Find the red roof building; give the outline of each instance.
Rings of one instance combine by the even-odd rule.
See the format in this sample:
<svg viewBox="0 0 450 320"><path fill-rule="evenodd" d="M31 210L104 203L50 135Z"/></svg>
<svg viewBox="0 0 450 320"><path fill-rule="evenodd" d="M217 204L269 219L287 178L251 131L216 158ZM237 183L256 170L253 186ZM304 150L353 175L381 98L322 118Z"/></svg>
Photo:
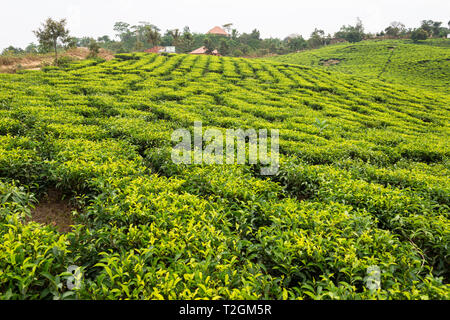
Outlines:
<svg viewBox="0 0 450 320"><path fill-rule="evenodd" d="M207 49L205 46L201 47L189 53L191 54L202 55L206 55L207 53ZM216 50L215 50L210 54L218 56L220 55L218 51Z"/></svg>
<svg viewBox="0 0 450 320"><path fill-rule="evenodd" d="M222 28L218 26L215 27L209 31L208 32L207 34L212 34L216 35L229 36L229 34Z"/></svg>
<svg viewBox="0 0 450 320"><path fill-rule="evenodd" d="M164 51L165 47L160 46L156 46L150 49L145 50L144 52L149 53L160 53L163 49Z"/></svg>

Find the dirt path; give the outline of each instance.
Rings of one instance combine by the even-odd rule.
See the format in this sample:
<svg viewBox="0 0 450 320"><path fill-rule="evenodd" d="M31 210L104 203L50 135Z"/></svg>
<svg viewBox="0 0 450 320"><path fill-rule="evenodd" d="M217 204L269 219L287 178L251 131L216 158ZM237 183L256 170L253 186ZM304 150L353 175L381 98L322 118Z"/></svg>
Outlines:
<svg viewBox="0 0 450 320"><path fill-rule="evenodd" d="M388 67L391 62L395 51L395 47L388 47L387 49L391 52L383 68L379 74L378 74L377 78L380 79L381 77L386 71Z"/></svg>
<svg viewBox="0 0 450 320"><path fill-rule="evenodd" d="M20 70L40 70L43 66L52 64L54 60L53 54L38 55L34 55L30 54L22 57L0 57L0 73L14 73ZM87 58L89 54L89 49L85 47L80 47L78 48L70 49L61 55L63 57L69 57L75 60L82 60ZM109 61L114 58L113 53L108 51L104 49L100 49L99 57Z"/></svg>

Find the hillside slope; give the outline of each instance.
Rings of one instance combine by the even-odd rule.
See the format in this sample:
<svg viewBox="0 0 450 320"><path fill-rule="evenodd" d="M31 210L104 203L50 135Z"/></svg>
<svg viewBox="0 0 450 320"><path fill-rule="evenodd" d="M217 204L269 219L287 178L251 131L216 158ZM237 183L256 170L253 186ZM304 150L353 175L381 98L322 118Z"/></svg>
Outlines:
<svg viewBox="0 0 450 320"><path fill-rule="evenodd" d="M313 298L318 299L448 299L449 241L449 115L448 96L435 92L354 77L306 67L254 60L185 55L124 54L109 62L80 61L65 69L50 67L37 71L0 75L0 235L0 298L42 299L75 297L83 299L192 299L196 298L263 299ZM263 177L255 165L174 165L171 160L171 134L178 128L192 129L195 120L202 120L204 128L280 129L281 166L277 176ZM64 193L80 207L75 217L78 227L68 234L60 234L54 227L26 222L24 217L45 192L55 188ZM54 284L68 276L64 273L71 264L82 267L83 283L75 292ZM367 283L368 269L380 269L379 290L369 290Z"/></svg>
<svg viewBox="0 0 450 320"><path fill-rule="evenodd" d="M395 83L441 90L449 92L450 84L450 40L443 39L439 40L429 40L423 43L415 44L408 40L365 41L353 44L345 43L327 46L319 49L268 58L276 61L318 67L328 70L340 71L349 74L384 80Z"/></svg>
<svg viewBox="0 0 450 320"><path fill-rule="evenodd" d="M45 54L23 54L0 56L0 73L15 73L22 70L40 70L42 67L52 65L54 64L54 53L47 53ZM59 56L65 58L73 60L80 60L87 59L90 53L89 49L85 47L78 47L76 48L72 48L58 54ZM98 58L109 60L115 58L111 52L102 48L98 52Z"/></svg>

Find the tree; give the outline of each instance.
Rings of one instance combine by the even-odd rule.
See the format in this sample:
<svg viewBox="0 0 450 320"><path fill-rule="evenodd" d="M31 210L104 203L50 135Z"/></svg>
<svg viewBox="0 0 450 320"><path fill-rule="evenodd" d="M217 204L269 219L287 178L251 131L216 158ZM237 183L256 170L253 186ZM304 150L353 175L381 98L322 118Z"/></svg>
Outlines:
<svg viewBox="0 0 450 320"><path fill-rule="evenodd" d="M66 48L70 49L72 48L76 48L77 46L78 39L75 37L69 37L67 40L66 44Z"/></svg>
<svg viewBox="0 0 450 320"><path fill-rule="evenodd" d="M228 23L226 25L225 23L222 27L228 32L229 35L231 32L231 28L233 25L233 23Z"/></svg>
<svg viewBox="0 0 450 320"><path fill-rule="evenodd" d="M227 40L223 39L221 39L219 49L220 54L223 55L229 55L229 52L230 48L228 44Z"/></svg>
<svg viewBox="0 0 450 320"><path fill-rule="evenodd" d="M179 29L173 29L175 30L170 30L169 33L173 39L173 44L174 46L178 46L179 45L182 34L180 33Z"/></svg>
<svg viewBox="0 0 450 320"><path fill-rule="evenodd" d="M158 44L160 37L159 33L160 29L156 26L148 22L142 21L137 25L131 26L133 36L131 39L134 43L133 49L137 51L141 51L145 49L144 46L144 42L149 42L152 47Z"/></svg>
<svg viewBox="0 0 450 320"><path fill-rule="evenodd" d="M245 51L244 47L247 46L253 49L258 49L260 45L261 41L260 36L260 32L256 29L254 29L250 34L244 33L239 37L239 41L243 46L242 51Z"/></svg>
<svg viewBox="0 0 450 320"><path fill-rule="evenodd" d="M312 48L317 48L324 45L325 43L325 34L323 30L320 30L316 28L315 29L312 33L309 40L308 41L309 46Z"/></svg>
<svg viewBox="0 0 450 320"><path fill-rule="evenodd" d="M421 22L421 26L420 28L424 30L428 33L429 36L432 35L435 37L439 37L443 28L441 28L442 22L435 21L431 20L424 20Z"/></svg>
<svg viewBox="0 0 450 320"><path fill-rule="evenodd" d="M41 45L48 48L53 47L55 54L55 62L59 61L58 60L58 55L57 50L58 42L64 45L70 41L69 31L66 27L66 18L59 21L56 21L50 18L48 18L45 23L42 24L42 27L35 31L33 31Z"/></svg>
<svg viewBox="0 0 450 320"><path fill-rule="evenodd" d="M403 23L394 21L395 22L391 22L391 23L385 30L386 34L389 36L393 37L397 37L406 32L406 28L404 24Z"/></svg>
<svg viewBox="0 0 450 320"><path fill-rule="evenodd" d="M98 37L97 41L105 44L108 44L112 42L109 36L107 35L105 35L101 37Z"/></svg>
<svg viewBox="0 0 450 320"><path fill-rule="evenodd" d="M355 26L342 26L339 32L335 33L335 37L338 38L342 38L352 43L361 41L364 37L364 28L362 22L359 18L357 18L357 22Z"/></svg>
<svg viewBox="0 0 450 320"><path fill-rule="evenodd" d="M215 49L214 44L210 37L208 37L204 39L204 45L206 49L206 53L208 54L212 54L212 53Z"/></svg>
<svg viewBox="0 0 450 320"><path fill-rule="evenodd" d="M421 23L420 29L424 30L425 31L429 34L433 33L432 32L432 28L433 22L432 20L422 20Z"/></svg>
<svg viewBox="0 0 450 320"><path fill-rule="evenodd" d="M2 55L14 55L23 53L25 51L22 49L17 47L17 48L13 46L9 46L3 50Z"/></svg>
<svg viewBox="0 0 450 320"><path fill-rule="evenodd" d="M239 31L238 33L237 29L232 29L231 33L231 37L234 41L235 40L239 37Z"/></svg>
<svg viewBox="0 0 450 320"><path fill-rule="evenodd" d="M260 40L260 34L259 30L255 29L254 29L250 35L252 39L256 40Z"/></svg>
<svg viewBox="0 0 450 320"><path fill-rule="evenodd" d="M93 38L89 37L83 37L81 38L76 38L77 45L80 47L88 47L91 41L94 40Z"/></svg>
<svg viewBox="0 0 450 320"><path fill-rule="evenodd" d="M421 40L425 40L428 38L428 34L427 31L421 28L419 28L415 30L411 33L411 39L416 43Z"/></svg>
<svg viewBox="0 0 450 320"><path fill-rule="evenodd" d="M136 35L130 29L130 24L123 22L116 22L114 26L114 31L116 32L116 36L120 39L121 43L121 51L131 51L133 48L135 44L136 40Z"/></svg>
<svg viewBox="0 0 450 320"><path fill-rule="evenodd" d="M295 34L288 36L284 41L291 52L293 52L301 50L306 48L307 46L307 42L301 35Z"/></svg>
<svg viewBox="0 0 450 320"><path fill-rule="evenodd" d="M441 32L441 28L442 22L440 22L434 21L433 24L432 28L433 36L438 37L439 37Z"/></svg>
<svg viewBox="0 0 450 320"><path fill-rule="evenodd" d="M32 43L31 43L25 48L25 52L28 53L38 53L38 46L36 44Z"/></svg>
<svg viewBox="0 0 450 320"><path fill-rule="evenodd" d="M161 39L161 36L158 29L150 26L147 26L145 36L146 40L150 45L152 47L158 45Z"/></svg>
<svg viewBox="0 0 450 320"><path fill-rule="evenodd" d="M89 57L97 57L99 53L100 49L98 42L93 39L92 39L89 44L89 48L88 46L90 52L89 55Z"/></svg>
<svg viewBox="0 0 450 320"><path fill-rule="evenodd" d="M186 26L183 31L183 33L180 40L178 45L177 52L186 53L192 51L193 47L193 42L194 38L191 32L190 31L189 27Z"/></svg>

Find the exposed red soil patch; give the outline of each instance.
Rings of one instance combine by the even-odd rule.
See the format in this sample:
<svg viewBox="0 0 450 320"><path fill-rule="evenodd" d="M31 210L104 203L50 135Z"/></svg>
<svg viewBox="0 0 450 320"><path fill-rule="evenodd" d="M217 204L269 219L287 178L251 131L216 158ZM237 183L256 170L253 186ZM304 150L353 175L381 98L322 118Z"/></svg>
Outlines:
<svg viewBox="0 0 450 320"><path fill-rule="evenodd" d="M31 218L26 219L29 221L32 221L51 226L56 227L60 233L67 233L71 231L74 224L72 215L72 211L74 211L77 209L71 205L68 199L64 199L62 193L58 191L52 190L47 193L47 194L40 202L31 213Z"/></svg>
<svg viewBox="0 0 450 320"><path fill-rule="evenodd" d="M0 57L0 73L14 73L19 70L40 70L42 66L47 65L51 65L54 61L54 57L52 53L47 54L41 54L37 55L30 54L22 56ZM70 49L63 53L58 56L63 57L69 57L75 60L82 60L88 57L90 52L88 48L82 47ZM114 58L114 54L102 48L101 48L99 52L98 57L102 58L109 61Z"/></svg>
<svg viewBox="0 0 450 320"><path fill-rule="evenodd" d="M66 56L77 59L86 59L88 56L90 52L88 48L84 47L77 47L79 48L70 49L63 54L63 56ZM104 59L108 61L114 58L114 54L109 51L102 48L100 48L98 55L98 57Z"/></svg>

